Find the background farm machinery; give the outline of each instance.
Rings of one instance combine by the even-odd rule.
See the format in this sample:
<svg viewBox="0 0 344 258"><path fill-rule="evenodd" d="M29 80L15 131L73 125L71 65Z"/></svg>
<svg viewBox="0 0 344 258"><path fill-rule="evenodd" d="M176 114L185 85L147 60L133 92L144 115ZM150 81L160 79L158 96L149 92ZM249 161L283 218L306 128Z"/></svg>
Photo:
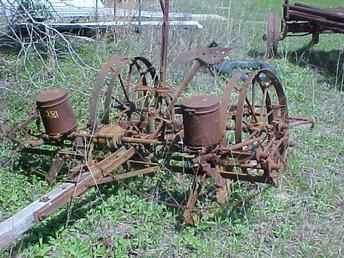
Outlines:
<svg viewBox="0 0 344 258"><path fill-rule="evenodd" d="M287 101L281 82L271 70L266 69L234 75L222 81L223 96L201 94L188 97L182 97L188 86L202 67L209 68L222 62L231 49L225 48L196 48L180 54L177 58L179 63L192 63L191 69L177 87L170 86L166 81L169 0L160 1L164 15L161 50L160 71L156 70L149 60L143 57L134 58L114 56L102 66L96 77L95 84L89 100L89 116L86 128L78 128L73 109L69 103L67 92L61 89L47 89L39 93L36 99L36 104L26 121L19 124L8 135L25 152L54 156L52 165L47 175L47 179L51 184L55 181L64 163L69 160L75 164L64 177L64 183L56 186L53 190L0 224L0 247L4 247L68 202L84 193L91 187L124 179L167 171L185 174L193 179L184 204L168 204L182 209L185 223L194 224L193 211L205 181L213 183L218 203L223 204L228 201L228 190L226 180L264 183L276 185L281 168L287 163L288 129L291 125L309 123L304 119L291 119L288 115Z"/></svg>
<svg viewBox="0 0 344 258"><path fill-rule="evenodd" d="M310 47L319 42L319 35L322 33L344 33L344 9L343 7L323 9L299 3L290 4L288 0L284 0L282 19L280 20L276 14L272 13L268 16L267 23L267 30L264 38L267 42L267 56L272 57L277 55L278 45L279 41L291 36L301 36L312 35L312 39L309 45Z"/></svg>

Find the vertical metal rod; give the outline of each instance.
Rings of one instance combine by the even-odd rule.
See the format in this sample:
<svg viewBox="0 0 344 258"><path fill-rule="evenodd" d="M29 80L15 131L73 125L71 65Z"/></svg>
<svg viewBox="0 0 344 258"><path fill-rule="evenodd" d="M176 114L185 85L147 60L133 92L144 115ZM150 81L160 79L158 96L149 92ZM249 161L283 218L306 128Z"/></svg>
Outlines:
<svg viewBox="0 0 344 258"><path fill-rule="evenodd" d="M195 60L191 68L191 70L185 78L180 84L175 95L170 104L168 108L170 109L168 110L173 110L173 108L179 97L182 96L183 93L186 89L198 71L200 69L201 65L200 61L196 60Z"/></svg>
<svg viewBox="0 0 344 258"><path fill-rule="evenodd" d="M94 15L96 15L95 19L97 23L98 21L98 0L94 0L96 1L96 14Z"/></svg>
<svg viewBox="0 0 344 258"><path fill-rule="evenodd" d="M169 0L160 0L160 4L163 14L163 19L161 37L161 46L160 67L160 85L166 84L165 83L166 79L167 65L167 50L168 46L169 26Z"/></svg>
<svg viewBox="0 0 344 258"><path fill-rule="evenodd" d="M139 8L138 13L139 11L138 16L138 32L141 33L142 29L142 0L138 0Z"/></svg>
<svg viewBox="0 0 344 258"><path fill-rule="evenodd" d="M116 15L117 5L117 0L114 0L113 5L113 13L114 21L116 19Z"/></svg>

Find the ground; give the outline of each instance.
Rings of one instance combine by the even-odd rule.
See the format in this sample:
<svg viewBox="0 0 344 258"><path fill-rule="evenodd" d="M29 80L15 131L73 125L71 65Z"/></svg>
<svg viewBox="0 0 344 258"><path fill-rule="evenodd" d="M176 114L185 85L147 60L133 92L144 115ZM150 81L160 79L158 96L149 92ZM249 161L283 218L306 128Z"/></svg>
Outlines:
<svg viewBox="0 0 344 258"><path fill-rule="evenodd" d="M200 204L203 213L197 225L192 227L182 225L179 211L150 200L150 186L158 181L176 185L162 174L155 178L141 178L93 190L30 231L25 238L7 250L0 251L0 257L204 257L344 257L344 87L341 80L343 72L343 49L344 35L321 35L319 44L308 52L300 51L310 38L304 37L287 39L281 45L282 58L267 61L276 67L288 97L290 114L311 117L316 121L314 129L302 128L292 129L290 133L293 146L289 152L288 167L284 170L278 187L268 187L264 185L236 184L233 189L232 198L223 210L207 200ZM261 40L265 25L265 17L270 10L280 11L281 1L273 0L212 1L175 1L172 6L175 11L192 11L198 13L218 13L228 18L226 22L212 21L204 22L205 29L199 33L173 32L169 59L173 61L174 54L190 46L204 46L215 39L220 45L234 48L229 58L262 58L265 43ZM88 97L96 71L85 66L80 67L64 56L59 61L58 70L49 71L49 67L38 67L35 60L24 65L21 60L16 62L16 51L1 54L1 78L6 84L0 86L1 108L0 115L12 123L24 117L27 109L32 105L35 95L40 89L51 86L65 87L71 91L73 105L82 124L86 117ZM4 141L0 148L0 221L37 198L50 189L41 176L49 165L50 161L31 159L29 165L23 166L19 161L19 155ZM147 34L122 36L115 42L99 43L84 43L78 46L78 53L90 67L98 68L112 53L149 56L158 64L159 36L153 33L147 38ZM181 73L175 65L170 65L170 83L180 82ZM303 1L321 6L339 6L342 0ZM193 84L193 91L205 88Z"/></svg>

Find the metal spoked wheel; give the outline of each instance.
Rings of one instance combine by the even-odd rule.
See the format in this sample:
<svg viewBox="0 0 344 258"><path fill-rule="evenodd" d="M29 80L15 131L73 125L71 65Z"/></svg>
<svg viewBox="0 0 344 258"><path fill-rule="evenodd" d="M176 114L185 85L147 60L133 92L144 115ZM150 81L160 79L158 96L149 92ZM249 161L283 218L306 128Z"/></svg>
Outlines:
<svg viewBox="0 0 344 258"><path fill-rule="evenodd" d="M287 106L287 100L280 82L273 72L266 70L260 70L239 89L239 96L236 108L235 123L235 142L240 143L243 141L256 130L266 127L268 128L277 122L281 122L286 124L288 115Z"/></svg>
<svg viewBox="0 0 344 258"><path fill-rule="evenodd" d="M278 172L280 169L287 161L288 137L288 112L287 99L282 84L275 74L268 70L262 70L257 73L252 82L253 86L256 85L260 87L263 96L262 103L265 103L265 110L262 111L263 113L262 117L263 123L267 124L267 129L269 138L266 139L260 147L267 155L263 168L266 176L271 180L273 184L277 184L278 176Z"/></svg>
<svg viewBox="0 0 344 258"><path fill-rule="evenodd" d="M267 179L271 181L271 173L279 167L286 161L288 142L288 135L287 131L288 123L288 115L287 100L280 82L276 75L272 71L264 69L250 75L247 79L236 81L232 79L226 86L224 96L230 99L226 101L233 104L226 105L226 115L227 141L237 146L236 150L240 151L244 154L246 152L255 153L257 160L264 159L263 164L266 160L266 167L262 167L255 163L247 163L246 166L241 166L241 172L246 173L253 171L263 171ZM244 159L239 158L238 162L242 165L246 162Z"/></svg>
<svg viewBox="0 0 344 258"><path fill-rule="evenodd" d="M95 129L99 126L109 124L113 121L143 121L149 113L150 107L154 107L158 105L159 100L155 97L154 90L158 85L159 80L155 69L151 63L145 58L141 57L136 57L132 58L113 56L109 62L103 65L96 78L96 80L90 100L89 128Z"/></svg>

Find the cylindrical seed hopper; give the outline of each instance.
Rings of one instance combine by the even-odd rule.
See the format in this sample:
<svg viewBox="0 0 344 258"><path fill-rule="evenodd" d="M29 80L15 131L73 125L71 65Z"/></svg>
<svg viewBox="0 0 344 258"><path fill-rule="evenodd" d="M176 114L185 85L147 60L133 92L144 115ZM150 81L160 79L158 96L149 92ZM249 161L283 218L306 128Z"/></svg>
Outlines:
<svg viewBox="0 0 344 258"><path fill-rule="evenodd" d="M185 99L182 105L183 109L184 138L184 143L189 146L196 147L202 147L215 145L220 143L224 135L223 124L221 121L221 111L222 113L219 97L213 96L195 96Z"/></svg>
<svg viewBox="0 0 344 258"><path fill-rule="evenodd" d="M51 136L63 135L71 132L77 127L75 116L72 108L69 102L67 93L64 89L52 88L43 91L38 94L36 101L37 108L39 112L44 126L47 134Z"/></svg>

